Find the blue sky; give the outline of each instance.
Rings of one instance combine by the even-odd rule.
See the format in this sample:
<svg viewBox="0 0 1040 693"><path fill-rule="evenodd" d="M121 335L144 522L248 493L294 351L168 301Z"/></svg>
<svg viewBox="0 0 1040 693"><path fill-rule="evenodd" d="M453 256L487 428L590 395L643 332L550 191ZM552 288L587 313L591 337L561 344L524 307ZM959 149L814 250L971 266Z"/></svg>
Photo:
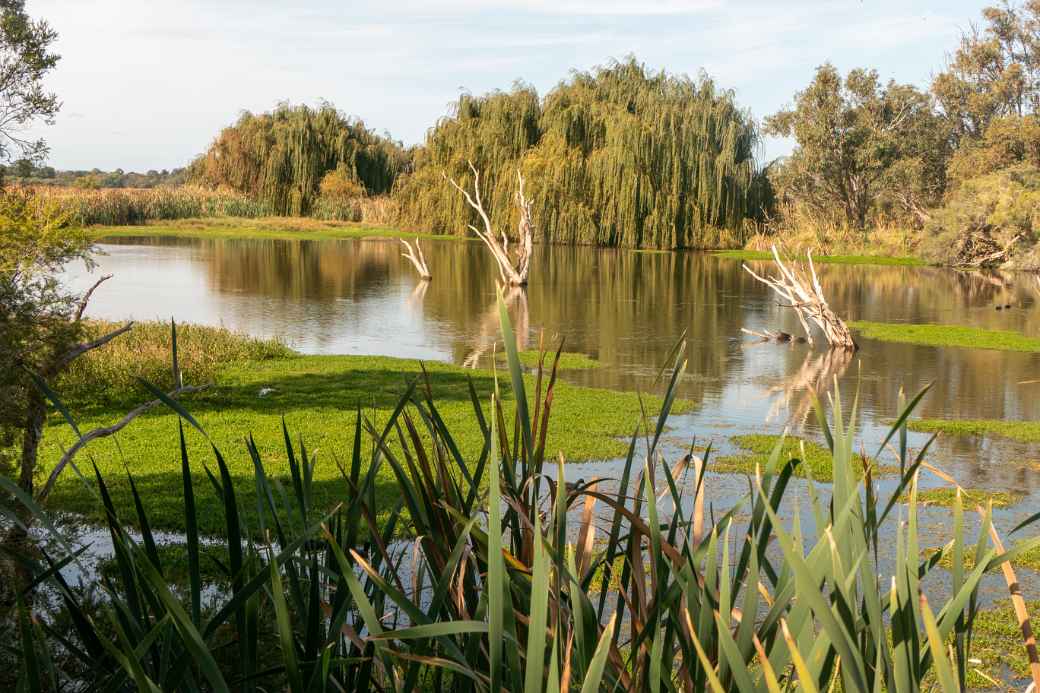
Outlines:
<svg viewBox="0 0 1040 693"><path fill-rule="evenodd" d="M475 93L509 87L517 78L533 84L542 94L571 73L632 54L652 68L694 75L703 69L721 86L735 90L739 103L760 118L789 103L794 92L806 85L817 65L829 60L843 70L861 66L877 68L883 78L925 86L986 2L955 0L527 0L304 0L291 3L267 0L28 0L29 14L47 19L60 34L56 50L64 57L47 82L65 103L54 126L36 129L51 145L50 163L56 167L140 170L179 167L204 150L220 128L234 120L243 109L263 112L280 100L311 103L322 99L409 144L417 143L463 89ZM782 155L790 145L782 141L766 141L761 157Z"/></svg>

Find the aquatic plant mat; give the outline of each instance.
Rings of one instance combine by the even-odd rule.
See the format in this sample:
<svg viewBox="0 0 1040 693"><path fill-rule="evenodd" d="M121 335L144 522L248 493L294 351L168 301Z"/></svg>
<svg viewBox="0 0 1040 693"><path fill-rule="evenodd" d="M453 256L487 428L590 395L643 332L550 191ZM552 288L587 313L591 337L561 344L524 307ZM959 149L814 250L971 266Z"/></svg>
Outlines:
<svg viewBox="0 0 1040 693"><path fill-rule="evenodd" d="M994 330L954 325L931 324L885 323L862 321L853 321L848 324L864 338L892 342L941 347L953 347L1022 352L1040 352L1040 338L1028 337L1020 333L1006 330Z"/></svg>

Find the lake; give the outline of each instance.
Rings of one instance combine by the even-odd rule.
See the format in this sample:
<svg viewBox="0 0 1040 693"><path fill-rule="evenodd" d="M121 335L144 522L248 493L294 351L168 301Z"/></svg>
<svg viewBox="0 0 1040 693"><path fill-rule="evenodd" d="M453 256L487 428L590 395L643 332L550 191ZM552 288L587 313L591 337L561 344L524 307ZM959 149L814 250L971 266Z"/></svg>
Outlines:
<svg viewBox="0 0 1040 693"><path fill-rule="evenodd" d="M859 393L858 425L871 455L894 417L901 388L911 396L929 382L935 383L917 411L919 416L945 418L1037 419L1040 385L1020 382L1040 378L1040 355L885 343L861 339L861 349L850 358L818 346L760 344L740 330L780 329L799 335L797 319L735 261L695 252L647 252L580 247L537 247L529 289L511 295L510 310L525 348L537 348L539 340L599 359L603 367L563 374L569 380L590 386L648 390L676 341L685 333L689 342L687 370L680 381L680 395L697 404L693 412L672 418L671 441L710 440L725 450L728 435L785 429L818 438L808 395L809 388L825 388L837 376L846 405ZM434 281L421 284L396 240L293 241L162 238L123 238L102 243L99 266L90 277L79 266L67 269L67 281L84 288L99 271L115 276L95 294L88 315L110 319L158 319L219 325L256 335L279 337L301 352L321 354L381 354L420 359L485 364L498 331L494 264L481 243L450 240L423 241ZM1013 330L1040 337L1040 290L1032 276L968 273L936 268L822 265L817 269L834 311L848 319L886 322L943 323ZM1040 485L1037 448L983 437L942 438L929 459L968 486L1035 491ZM757 272L769 272L769 262L754 262ZM927 437L912 435L910 444L921 446ZM994 304L1012 304L1010 310L994 311Z"/></svg>

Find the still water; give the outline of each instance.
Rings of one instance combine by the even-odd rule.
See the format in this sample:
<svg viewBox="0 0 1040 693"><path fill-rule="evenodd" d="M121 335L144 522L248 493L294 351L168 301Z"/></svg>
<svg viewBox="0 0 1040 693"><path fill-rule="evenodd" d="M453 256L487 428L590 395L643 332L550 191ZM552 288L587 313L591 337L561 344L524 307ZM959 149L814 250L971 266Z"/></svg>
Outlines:
<svg viewBox="0 0 1040 693"><path fill-rule="evenodd" d="M697 253L639 252L591 248L537 247L530 288L510 297L511 314L526 348L537 348L539 337L601 360L604 367L565 373L574 382L600 387L647 390L676 341L685 333L689 342L687 370L681 381L681 396L696 403L692 412L673 418L672 440L709 439L724 447L732 433L785 430L817 437L808 394L813 387L822 395L836 376L848 405L859 392L858 422L871 454L885 433L885 423L895 417L901 388L911 396L929 382L935 383L917 412L921 417L1035 419L1040 412L1040 385L1021 382L1040 379L1040 355L950 348L943 349L861 340L861 350L849 359L818 346L759 344L740 330L782 329L798 335L797 320L734 261ZM163 319L219 325L256 335L279 337L301 352L323 354L382 354L463 364L484 360L497 334L494 265L481 244L445 240L423 242L434 280L420 284L396 240L300 241L129 238L103 243L98 271L115 275L94 297L89 314L108 319ZM818 268L825 293L838 314L854 320L955 324L1013 330L1040 337L1040 289L1032 276L967 273L931 268L830 266ZM930 459L965 485L1031 491L1040 489L1040 449L993 439L964 437L941 439ZM83 268L69 268L67 279L77 288L92 281ZM769 272L769 263L754 263L757 272ZM1013 305L1010 310L994 311L996 303ZM926 437L914 436L910 443L920 446Z"/></svg>

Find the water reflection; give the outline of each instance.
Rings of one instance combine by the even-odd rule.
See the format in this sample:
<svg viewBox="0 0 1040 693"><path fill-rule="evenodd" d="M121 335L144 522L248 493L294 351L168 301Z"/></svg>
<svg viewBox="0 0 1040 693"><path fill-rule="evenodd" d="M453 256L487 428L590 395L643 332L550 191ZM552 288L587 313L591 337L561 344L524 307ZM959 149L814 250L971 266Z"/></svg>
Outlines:
<svg viewBox="0 0 1040 693"><path fill-rule="evenodd" d="M565 374L569 380L597 387L649 389L665 356L685 330L689 339L688 366L679 394L699 405L694 413L675 419L680 431L721 437L735 430L777 430L802 426L814 434L808 392L823 393L837 377L848 400L859 390L860 424L865 436L879 441L886 420L895 416L900 388L911 394L929 382L935 382L919 411L924 417L1034 419L1038 416L1037 386L1018 383L1038 378L1038 355L897 345L865 340L854 357L799 345L751 344L740 328L798 331L796 318L778 307L766 289L741 270L740 263L695 253L638 252L578 247L537 248L530 288L510 293L508 303L523 347L537 346L540 334L603 361L604 367ZM308 353L367 353L442 360L471 365L487 354L498 335L494 264L480 244L430 241L424 250L436 279L420 283L394 240L320 241L124 239L104 245L99 271L116 275L92 304L92 315L109 318L158 318L218 324L264 336L277 336ZM1032 277L980 272L965 273L933 268L823 266L819 267L820 279L836 313L854 319L961 324L1040 335L1040 287ZM1032 488L1036 483L1035 453L1029 446L957 438L939 447L940 463L960 469L963 482ZM81 286L90 281L78 267L69 269L69 281Z"/></svg>

